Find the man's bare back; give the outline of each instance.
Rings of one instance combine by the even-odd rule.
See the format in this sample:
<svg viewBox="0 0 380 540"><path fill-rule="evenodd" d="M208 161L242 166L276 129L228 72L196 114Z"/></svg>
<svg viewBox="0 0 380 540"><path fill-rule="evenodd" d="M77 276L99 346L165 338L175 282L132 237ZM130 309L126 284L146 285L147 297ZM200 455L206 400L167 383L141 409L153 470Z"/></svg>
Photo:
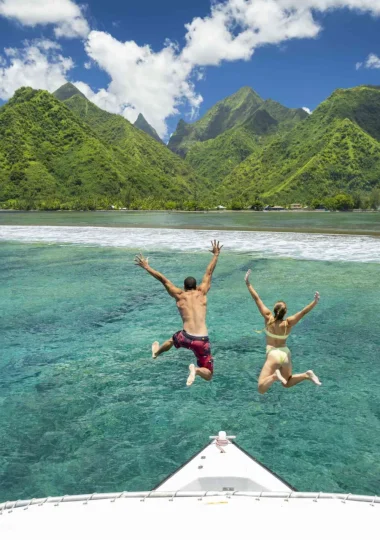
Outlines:
<svg viewBox="0 0 380 540"><path fill-rule="evenodd" d="M152 355L154 359L174 346L178 348L186 348L193 351L197 359L198 368L193 363L189 367L190 373L186 384L190 386L194 381L197 375L208 381L212 379L213 371L213 362L206 323L207 301L207 294L210 290L212 275L215 269L220 252L222 248L217 241L212 241L212 247L213 259L209 264L200 286L198 287L194 278L190 277L186 278L184 284L184 290L177 287L162 274L149 266L148 261L141 254L135 258L135 264L143 268L156 279L162 283L168 292L175 300L183 322L183 329L175 334L161 346L157 341L152 344Z"/></svg>
<svg viewBox="0 0 380 540"><path fill-rule="evenodd" d="M189 291L184 291L179 297L177 301L177 306L183 322L183 327L185 331L194 336L207 336L208 332L206 324L207 300L206 294L198 288L197 290Z"/></svg>

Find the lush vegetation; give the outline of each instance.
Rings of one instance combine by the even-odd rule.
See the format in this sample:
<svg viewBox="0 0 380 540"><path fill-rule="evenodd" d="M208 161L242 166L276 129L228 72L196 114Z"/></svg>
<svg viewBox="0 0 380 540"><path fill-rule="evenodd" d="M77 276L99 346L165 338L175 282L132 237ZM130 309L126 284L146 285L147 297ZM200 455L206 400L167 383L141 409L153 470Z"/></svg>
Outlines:
<svg viewBox="0 0 380 540"><path fill-rule="evenodd" d="M3 207L46 208L68 207L75 208L103 207L121 200L124 207L133 205L135 200L151 197L157 200L171 200L175 201L192 200L200 189L195 175L188 165L162 145L121 117L101 111L77 91L64 104L47 92L22 87L0 111L0 203ZM72 111L65 104L75 104Z"/></svg>
<svg viewBox="0 0 380 540"><path fill-rule="evenodd" d="M374 189L371 193L364 195L357 193L352 196L352 195L342 193L332 197L327 197L324 199L316 199L311 202L310 207L312 209L317 209L323 207L329 210L336 211L349 211L354 209L367 210L377 210L380 206L380 189Z"/></svg>
<svg viewBox="0 0 380 540"><path fill-rule="evenodd" d="M140 113L134 125L136 127L143 131L152 137L157 141L163 144L163 142L156 131L146 120L144 116Z"/></svg>
<svg viewBox="0 0 380 540"><path fill-rule="evenodd" d="M231 129L243 127L251 133L260 136L265 136L277 132L291 129L294 125L308 116L303 109L290 109L272 100L264 100L249 87L244 87L235 94L219 102L213 107L199 120L192 124L188 124L181 119L169 142L169 148L184 157L196 144L198 150L202 151L198 143L216 138Z"/></svg>
<svg viewBox="0 0 380 540"><path fill-rule="evenodd" d="M224 132L240 124L249 119L254 112L262 105L263 101L261 97L248 87L242 87L238 92L227 98L219 102L214 106L199 120L192 124L188 124L181 119L178 125L176 131L171 137L168 145L170 149L179 154L185 156L190 147L197 142L213 139Z"/></svg>
<svg viewBox="0 0 380 540"><path fill-rule="evenodd" d="M185 134L180 143L180 153L186 154L186 160L197 172L200 176L209 179L215 187L256 149L261 146L268 143L277 133L285 133L292 129L295 125L306 118L308 114L302 109L290 109L272 100L263 101L251 89L244 89L232 97L243 97L252 106L243 108L240 101L240 108L232 108L231 98L220 103L206 114L204 118L192 125L190 135ZM204 132L200 132L198 124L205 128L205 118L210 121L216 117L221 116L221 110L225 112L230 123L234 123L234 127L225 131L216 137L206 140L197 141L196 137L200 135L204 136ZM178 137L178 129L169 144ZM187 125L182 124L184 131L188 130ZM232 109L236 114L231 114ZM182 151L186 147L186 152Z"/></svg>
<svg viewBox="0 0 380 540"><path fill-rule="evenodd" d="M250 208L261 211L267 204L288 205L299 202L311 208L323 207L331 210L376 209L380 206L380 87L360 87L348 90L338 90L310 116L300 109L289 109L271 100L264 101L250 89L246 88L215 106L199 121L191 125L180 123L185 136L181 139L176 132L174 139L187 153L185 161L144 130L136 127L120 116L105 112L90 102L72 84L66 84L53 95L23 87L0 111L0 207L16 209L67 210L90 210L111 208L185 210L208 210L220 204L234 210Z"/></svg>
<svg viewBox="0 0 380 540"><path fill-rule="evenodd" d="M90 127L100 140L117 149L127 163L126 173L129 175L134 186L134 197L151 196L158 198L168 196L172 199L178 200L187 199L193 194L196 188L200 189L194 172L180 157L174 154L164 145L156 141L142 130L135 127L129 122L119 115L109 113L101 109L89 101L78 91L71 90L71 96L64 100L64 104L77 117ZM69 82L65 87L69 86L77 90Z"/></svg>
<svg viewBox="0 0 380 540"><path fill-rule="evenodd" d="M287 131L291 129L298 123L308 117L308 113L301 108L295 109L290 109L275 101L268 98L264 103L262 107L278 122L280 127L282 131Z"/></svg>
<svg viewBox="0 0 380 540"><path fill-rule="evenodd" d="M207 178L212 181L213 185L216 185L238 165L248 157L256 149L259 144L259 137L250 131L240 126L239 128L231 129L215 138L204 142L199 142L194 145L187 154L186 160L197 172L202 177Z"/></svg>
<svg viewBox="0 0 380 540"><path fill-rule="evenodd" d="M369 193L380 185L380 89L368 87L360 87L354 89L336 92L326 101L308 118L294 127L290 132L272 137L266 144L259 147L226 178L219 191L220 199L228 201L231 197L247 201L259 196L265 203L275 204L308 203L317 198L321 200L343 192L352 195Z"/></svg>
<svg viewBox="0 0 380 540"><path fill-rule="evenodd" d="M215 206L211 200L198 199L194 198L182 201L178 200L156 199L152 197L136 198L130 200L122 193L120 197L91 197L71 198L63 201L62 198L33 199L28 198L10 199L0 204L0 208L15 210L30 210L53 211L63 210L74 211L117 210L158 210L199 211L212 210Z"/></svg>

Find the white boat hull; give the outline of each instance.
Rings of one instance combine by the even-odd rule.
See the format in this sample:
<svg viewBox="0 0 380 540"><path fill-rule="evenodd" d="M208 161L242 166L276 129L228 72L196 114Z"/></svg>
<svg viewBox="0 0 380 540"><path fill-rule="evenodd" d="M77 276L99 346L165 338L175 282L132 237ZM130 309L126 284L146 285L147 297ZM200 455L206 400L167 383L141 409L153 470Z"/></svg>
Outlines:
<svg viewBox="0 0 380 540"><path fill-rule="evenodd" d="M0 504L0 540L46 540L129 539L202 540L211 537L257 538L263 540L345 539L362 540L377 538L376 532L380 518L380 498L316 493L299 493L228 439L225 433L221 432L218 437L151 492L79 495Z"/></svg>

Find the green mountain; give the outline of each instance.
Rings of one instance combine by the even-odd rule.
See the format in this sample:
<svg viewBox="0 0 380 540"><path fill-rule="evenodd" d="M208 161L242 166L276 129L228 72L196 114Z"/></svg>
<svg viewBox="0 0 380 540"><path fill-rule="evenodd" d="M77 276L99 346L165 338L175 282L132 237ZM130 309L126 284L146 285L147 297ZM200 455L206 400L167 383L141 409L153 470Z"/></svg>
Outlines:
<svg viewBox="0 0 380 540"><path fill-rule="evenodd" d="M159 136L156 131L146 120L144 116L140 113L135 123L134 122L134 126L143 131L152 137L157 141L163 144L163 142Z"/></svg>
<svg viewBox="0 0 380 540"><path fill-rule="evenodd" d="M128 163L128 167L134 175L138 175L142 179L144 186L144 191L134 190L142 197L149 195L156 198L167 197L171 200L186 199L190 197L196 187L197 180L194 171L178 156L174 154L163 144L156 141L149 135L136 127L119 115L109 113L101 109L88 100L79 92L64 101L65 106L69 108L74 114L91 127L100 139L121 150ZM201 191L201 186L197 186L197 190Z"/></svg>
<svg viewBox="0 0 380 540"><path fill-rule="evenodd" d="M66 98L63 103L47 92L23 88L17 91L12 99L0 109L0 202L11 200L27 201L34 207L38 201L57 200L62 202L102 197L112 201L120 201L125 204L136 198L149 198L179 200L190 198L197 188L195 176L189 166L159 143L120 116L108 114L92 104L79 91L66 84L57 94Z"/></svg>
<svg viewBox="0 0 380 540"><path fill-rule="evenodd" d="M284 133L291 130L297 124L309 116L303 109L290 109L272 100L266 100L241 123L241 119L237 120L239 122L238 126L228 130L217 137L203 142L196 142L191 145L186 155L186 161L196 170L198 174L212 181L215 186L256 149L267 142L269 137L273 137L277 133Z"/></svg>
<svg viewBox="0 0 380 540"><path fill-rule="evenodd" d="M199 208L199 200L206 208L219 202L230 204L235 201L244 205L259 198L270 204L307 203L343 192L358 196L380 188L380 87L364 86L346 90L337 90L310 115L299 109L289 109L271 100L264 101L251 90L246 88L217 105L195 124L180 123L174 138L178 143L179 152L186 153L185 160L172 152L164 145L120 116L99 109L71 84L66 84L54 94L25 88L18 90L10 101L0 108L0 205L13 208L106 208L113 204L139 208Z"/></svg>
<svg viewBox="0 0 380 540"><path fill-rule="evenodd" d="M262 135L273 133L279 130L289 130L297 123L309 115L302 109L289 109L272 100L264 100L249 87L243 87L239 91L216 104L200 119L193 124L189 124L181 119L175 132L170 139L168 147L175 152L182 156L186 156L187 152L197 143L214 139L223 133L239 126L243 126L249 129L255 134Z"/></svg>
<svg viewBox="0 0 380 540"><path fill-rule="evenodd" d="M265 110L278 122L279 126L282 131L286 131L294 127L298 123L303 120L304 120L309 116L307 112L301 108L294 109L288 108L277 102L268 98L261 107Z"/></svg>
<svg viewBox="0 0 380 540"><path fill-rule="evenodd" d="M262 98L249 87L242 87L238 92L219 102L213 107L199 120L192 124L188 124L184 121L180 120L176 131L170 139L168 147L175 152L184 156L192 145L198 142L216 138L220 134L243 123L250 118L254 111L258 109L263 102Z"/></svg>
<svg viewBox="0 0 380 540"><path fill-rule="evenodd" d="M258 147L260 143L259 137L244 127L240 127L229 130L215 138L207 141L195 143L186 155L186 160L197 172L200 177L209 179L213 186L217 186L225 176L230 173Z"/></svg>
<svg viewBox="0 0 380 540"><path fill-rule="evenodd" d="M278 128L279 122L275 119L266 111L264 107L260 107L243 123L241 127L243 127L249 131L253 134L260 136L266 136L275 132Z"/></svg>
<svg viewBox="0 0 380 540"><path fill-rule="evenodd" d="M288 133L278 135L259 147L227 176L222 185L219 193L223 200L228 200L232 197L247 200L253 199L259 195L267 202L276 203L309 202L314 198L321 198L333 195L343 191L349 193L368 192L380 185L380 89L375 87L360 87L347 90L337 90L331 97L321 104L311 116L297 125Z"/></svg>

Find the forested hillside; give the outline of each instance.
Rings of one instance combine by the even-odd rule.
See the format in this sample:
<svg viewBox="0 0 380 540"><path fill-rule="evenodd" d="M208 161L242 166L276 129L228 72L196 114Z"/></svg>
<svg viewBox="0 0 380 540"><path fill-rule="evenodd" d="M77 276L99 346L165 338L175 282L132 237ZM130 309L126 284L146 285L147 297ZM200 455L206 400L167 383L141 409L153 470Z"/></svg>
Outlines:
<svg viewBox="0 0 380 540"><path fill-rule="evenodd" d="M149 198L171 200L191 199L196 190L194 174L186 164L162 145L121 117L104 112L89 102L79 93L70 96L68 102L76 103L76 112L71 110L48 92L22 88L14 96L0 111L0 201L8 206L35 207L85 207L99 204L108 207L111 201L120 201L126 205L136 199Z"/></svg>
<svg viewBox="0 0 380 540"><path fill-rule="evenodd" d="M368 204L376 208L380 186L380 87L366 86L336 91L309 116L303 109L289 109L271 100L264 101L251 89L245 88L219 103L192 125L181 121L170 143L176 154L155 137L144 130L133 125L121 116L104 111L92 103L73 84L66 84L53 94L22 87L0 110L0 206L4 208L87 209L118 207L153 209L157 208L206 209L221 203L232 208L261 207L265 204L289 204L295 202L315 205L339 195L347 208ZM146 125L141 115L140 126Z"/></svg>
<svg viewBox="0 0 380 540"><path fill-rule="evenodd" d="M284 204L296 201L306 203L313 199L331 196L341 192L354 194L369 192L380 185L380 90L372 87L359 87L353 89L336 91L308 118L286 134L277 136L265 145L257 149L226 178L220 190L220 196L225 200L232 196L245 199L257 196L268 202L280 202Z"/></svg>
<svg viewBox="0 0 380 540"><path fill-rule="evenodd" d="M191 125L181 121L176 131L169 141L169 148L181 155L186 156L186 161L196 170L198 174L210 180L214 186L220 184L224 178L256 148L268 143L276 134L288 132L297 124L307 118L308 114L302 109L290 109L272 100L264 100L250 88L245 87L232 96L220 102L208 111L203 118Z"/></svg>

